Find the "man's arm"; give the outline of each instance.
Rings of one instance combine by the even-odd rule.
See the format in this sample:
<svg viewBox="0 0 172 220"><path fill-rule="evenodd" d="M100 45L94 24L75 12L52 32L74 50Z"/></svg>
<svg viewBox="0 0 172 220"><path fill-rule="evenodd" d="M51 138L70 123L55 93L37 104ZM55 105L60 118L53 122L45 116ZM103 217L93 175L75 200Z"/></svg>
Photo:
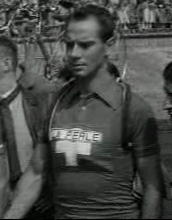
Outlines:
<svg viewBox="0 0 172 220"><path fill-rule="evenodd" d="M163 186L162 175L160 165L160 161L159 156L155 155L154 156L150 156L137 159L137 169L143 185L143 198L142 209L141 218L144 219L161 219L162 209L162 192Z"/></svg>
<svg viewBox="0 0 172 220"><path fill-rule="evenodd" d="M142 204L141 219L161 219L162 206L163 186L163 181L160 163L160 151L158 143L158 139L157 124L153 113L150 107L147 103L142 100L138 98L134 103L133 101L132 109L130 109L132 117L132 139L134 151L134 154L136 169L141 179L142 184L143 188L143 199Z"/></svg>
<svg viewBox="0 0 172 220"><path fill-rule="evenodd" d="M44 170L46 159L46 152L45 154L46 145L42 144L38 144L35 150L31 164L24 175L23 175L16 188L13 199L12 204L8 211L6 213L4 217L4 219L22 219L32 207L38 198L41 192L42 187L44 179L45 169Z"/></svg>

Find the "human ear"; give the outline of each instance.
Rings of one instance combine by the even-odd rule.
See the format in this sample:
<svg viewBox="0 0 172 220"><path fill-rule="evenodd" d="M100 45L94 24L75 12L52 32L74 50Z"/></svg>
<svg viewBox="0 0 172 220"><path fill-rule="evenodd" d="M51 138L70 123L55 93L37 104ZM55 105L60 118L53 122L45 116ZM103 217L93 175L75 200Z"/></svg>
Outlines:
<svg viewBox="0 0 172 220"><path fill-rule="evenodd" d="M107 46L110 47L113 45L115 40L114 41L114 37L112 37L106 41Z"/></svg>
<svg viewBox="0 0 172 220"><path fill-rule="evenodd" d="M111 47L113 46L114 42L114 37L111 38L106 41L105 52L106 50L106 55L108 58L111 53Z"/></svg>
<svg viewBox="0 0 172 220"><path fill-rule="evenodd" d="M6 72L10 71L13 65L12 59L9 57L7 57L3 59L3 62L4 72Z"/></svg>

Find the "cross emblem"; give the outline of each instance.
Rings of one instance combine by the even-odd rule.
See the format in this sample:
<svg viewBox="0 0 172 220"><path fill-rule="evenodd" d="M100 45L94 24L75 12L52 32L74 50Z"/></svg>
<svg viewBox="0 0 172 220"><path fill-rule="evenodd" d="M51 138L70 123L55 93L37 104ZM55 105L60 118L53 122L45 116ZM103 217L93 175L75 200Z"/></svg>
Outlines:
<svg viewBox="0 0 172 220"><path fill-rule="evenodd" d="M91 147L92 147L91 143L75 142L64 140L60 141L57 141L56 144L55 149L56 153L63 153L65 154L66 166L78 166L77 157L77 155L82 155L89 156L91 153Z"/></svg>

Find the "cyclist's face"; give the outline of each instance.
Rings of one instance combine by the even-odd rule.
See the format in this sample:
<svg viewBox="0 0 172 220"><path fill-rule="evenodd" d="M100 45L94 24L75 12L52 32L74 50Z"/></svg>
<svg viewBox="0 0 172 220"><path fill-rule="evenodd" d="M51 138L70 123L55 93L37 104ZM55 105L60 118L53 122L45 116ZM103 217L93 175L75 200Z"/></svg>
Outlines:
<svg viewBox="0 0 172 220"><path fill-rule="evenodd" d="M93 17L90 17L83 20L79 21L74 20L70 22L69 22L66 34L66 42L67 56L71 65L70 66L72 73L77 77L86 77L91 74L96 74L96 73L103 64L105 59L106 47L106 43L103 42L101 38L99 33L100 31L100 26L97 20Z"/></svg>

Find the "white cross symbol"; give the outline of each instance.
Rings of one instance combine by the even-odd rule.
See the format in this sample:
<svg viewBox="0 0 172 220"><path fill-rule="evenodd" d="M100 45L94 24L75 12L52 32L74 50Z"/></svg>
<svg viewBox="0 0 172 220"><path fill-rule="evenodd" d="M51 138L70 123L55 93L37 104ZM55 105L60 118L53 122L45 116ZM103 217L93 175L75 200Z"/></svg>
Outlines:
<svg viewBox="0 0 172 220"><path fill-rule="evenodd" d="M82 155L89 156L91 153L91 147L92 147L90 143L75 142L69 141L63 140L65 141L57 141L56 144L56 153L64 153L65 155L66 162L66 166L76 166L78 165L77 160L77 155Z"/></svg>

